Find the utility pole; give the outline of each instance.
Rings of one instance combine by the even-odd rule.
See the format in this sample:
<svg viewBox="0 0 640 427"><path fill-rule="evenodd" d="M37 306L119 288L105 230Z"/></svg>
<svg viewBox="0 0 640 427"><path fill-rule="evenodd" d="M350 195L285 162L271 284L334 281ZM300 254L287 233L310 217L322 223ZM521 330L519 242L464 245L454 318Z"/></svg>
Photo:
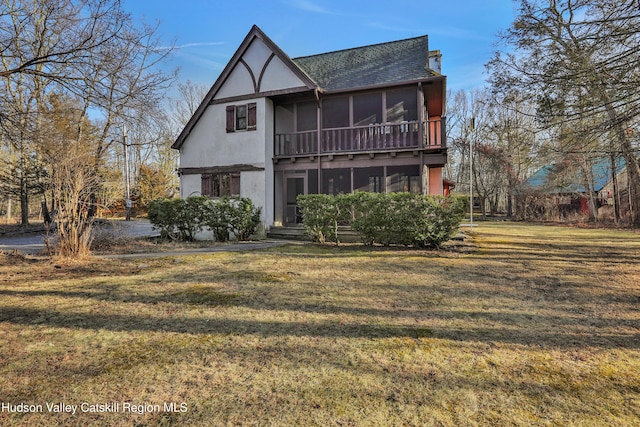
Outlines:
<svg viewBox="0 0 640 427"><path fill-rule="evenodd" d="M473 227L473 204L474 206L473 197L473 139L471 136L469 139L469 169L470 173L469 180L469 189L470 195L469 200L470 208L469 206L470 212L470 226ZM475 125L475 117L471 117L470 128L471 133L475 132L474 131Z"/></svg>
<svg viewBox="0 0 640 427"><path fill-rule="evenodd" d="M126 217L126 221L130 221L130 219L132 204L130 193L130 185L129 164L128 151L127 132L126 125L123 125L123 137L124 159L124 167L125 171L124 175L125 179L125 197Z"/></svg>

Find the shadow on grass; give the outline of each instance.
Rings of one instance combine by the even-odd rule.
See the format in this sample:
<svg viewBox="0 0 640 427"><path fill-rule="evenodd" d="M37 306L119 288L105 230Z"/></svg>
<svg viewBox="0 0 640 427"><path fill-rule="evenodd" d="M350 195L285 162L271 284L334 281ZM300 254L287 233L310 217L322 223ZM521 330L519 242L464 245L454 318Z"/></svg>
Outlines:
<svg viewBox="0 0 640 427"><path fill-rule="evenodd" d="M217 299L216 305L235 307L241 306L277 312L287 310L319 314L345 314L355 316L377 316L375 323L354 319L341 322L331 320L291 322L239 320L216 317L202 318L177 318L147 316L61 312L53 309L34 309L11 307L0 307L0 321L24 325L44 325L63 328L138 332L142 331L205 334L310 337L383 338L399 337L418 338L429 337L458 341L517 344L545 348L568 348L589 347L612 348L640 348L640 322L630 319L624 319L601 316L595 317L590 313L578 314L571 312L565 307L558 306L555 315L532 314L519 312L514 308L503 308L500 312L437 309L432 307L419 310L385 310L363 307L345 307L328 304L304 304L281 302L272 304L250 303L245 299L232 295ZM421 321L414 327L405 324L413 318ZM157 304L158 300L147 298L144 304ZM388 320L380 321L381 316ZM394 320L401 324L393 325Z"/></svg>
<svg viewBox="0 0 640 427"><path fill-rule="evenodd" d="M594 333L587 328L580 330L568 330L563 327L552 329L547 328L515 327L516 320L505 314L499 315L499 320L509 322L511 327L500 324L493 326L459 327L440 326L432 328L428 327L384 324L346 323L331 321L318 322L308 321L297 322L244 320L221 318L172 318L114 314L72 313L12 307L0 307L0 321L23 325L43 325L62 328L136 332L166 332L196 334L249 335L268 337L279 336L308 337L363 338L375 339L396 337L419 338L435 338L460 341L503 343L554 348L598 347L605 348L640 348L640 333L608 332ZM447 313L431 313L435 316L450 317L455 314ZM488 316L483 313L475 313L476 319L481 320ZM457 315L468 317L468 313ZM631 322L628 326L638 326Z"/></svg>
<svg viewBox="0 0 640 427"><path fill-rule="evenodd" d="M23 325L44 325L67 328L236 335L375 338L406 337L413 338L430 337L459 341L503 343L560 348L591 347L614 348L640 348L640 321L631 316L611 314L607 308L626 310L622 306L637 307L640 297L636 288L622 292L608 289L607 284L582 276L574 283L568 276L552 274L543 269L551 259L558 270L584 262L631 264L638 261L636 252L613 245L599 245L592 251L569 241L546 244L515 240L504 243L487 244L477 253L463 257L469 261L449 266L432 261L433 253L400 248L324 247L317 246L285 247L266 251L274 260L273 270L259 266L237 267L245 258L235 258L225 266L216 265L214 257L190 269L188 274L174 273L163 276L162 281L186 286L165 287L158 283L157 292L145 293L130 287L100 283L88 285L82 290L28 290L0 289L0 295L18 298L29 297L76 298L118 303L145 304L181 304L205 307L241 307L263 311L308 313L324 315L346 315L352 317L340 322L331 320L290 322L227 319L222 312L212 312L210 317L195 318L64 312L51 308L0 307L0 320ZM283 270L275 265L285 265L291 257L335 259L354 258L354 264L331 265L332 269L342 269L338 288L330 288L331 295L322 295L325 289L316 290L317 278L307 282L301 272ZM391 280L409 270L417 273L426 283L363 283L376 278L376 271L384 271ZM377 300L368 305L368 298L359 306L335 303L354 294L373 297ZM356 266L371 273L354 285L347 275ZM107 266L74 271L77 276L108 272ZM497 272L486 267L489 262L507 263ZM429 283L429 276L446 277L437 283ZM231 290L211 284L232 282ZM288 290L285 284L291 281L298 285ZM332 280L333 270L328 270L326 280ZM395 254L394 262L385 263L387 258ZM415 319L417 326L406 326ZM464 305L473 302L473 308Z"/></svg>
<svg viewBox="0 0 640 427"><path fill-rule="evenodd" d="M329 322L291 322L259 321L211 318L172 318L114 314L108 315L88 313L65 313L52 310L44 310L10 307L0 307L0 322L7 321L15 324L34 325L42 324L55 327L119 331L138 331L169 332L197 334L251 335L266 336L293 336L374 338L405 337L421 338L433 335L429 328L386 325Z"/></svg>
<svg viewBox="0 0 640 427"><path fill-rule="evenodd" d="M638 250L635 254L630 250L614 245L588 245L586 241L584 246L575 245L575 242L569 242L537 243L512 241L507 244L509 247L500 247L500 245L492 245L490 250L483 251L490 255L491 259L500 260L538 260L551 259L562 262L601 262L605 261L612 264L626 264L632 262L640 262L640 245Z"/></svg>

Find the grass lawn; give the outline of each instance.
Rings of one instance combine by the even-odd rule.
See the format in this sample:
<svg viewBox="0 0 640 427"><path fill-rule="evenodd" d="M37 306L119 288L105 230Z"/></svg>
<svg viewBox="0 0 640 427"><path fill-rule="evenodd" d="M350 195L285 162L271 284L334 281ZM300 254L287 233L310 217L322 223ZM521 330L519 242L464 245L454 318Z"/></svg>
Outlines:
<svg viewBox="0 0 640 427"><path fill-rule="evenodd" d="M0 255L0 406L0 425L177 425L422 426L525 425L628 426L640 424L640 233L503 223L483 224L472 231L479 249L470 252L294 245L263 251L131 260L96 259L78 264L58 264L8 255ZM61 402L77 414L52 412Z"/></svg>

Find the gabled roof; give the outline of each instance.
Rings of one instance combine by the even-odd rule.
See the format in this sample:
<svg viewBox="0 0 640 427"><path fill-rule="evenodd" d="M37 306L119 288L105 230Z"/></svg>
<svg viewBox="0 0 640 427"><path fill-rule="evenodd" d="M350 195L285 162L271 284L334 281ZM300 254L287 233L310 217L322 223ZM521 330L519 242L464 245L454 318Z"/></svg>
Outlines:
<svg viewBox="0 0 640 427"><path fill-rule="evenodd" d="M586 191L581 179L577 173L573 176L569 177L569 182L558 182L554 178L559 169L558 165L545 165L537 171L522 184L521 189L527 191L533 190L551 194L585 193ZM611 160L604 158L597 161L592 164L592 171L594 191L600 191L609 183L612 177L611 170ZM621 173L627 165L622 157L616 160L616 175Z"/></svg>
<svg viewBox="0 0 640 427"><path fill-rule="evenodd" d="M428 35L413 38L309 56L292 59L323 91L336 91L391 84L409 81L417 81L439 76L436 72L428 68Z"/></svg>
<svg viewBox="0 0 640 427"><path fill-rule="evenodd" d="M258 27L254 25L207 94L172 146L175 149L179 149L208 106L210 104L233 70L240 61L255 39L259 39L267 45L271 51L297 75L305 84L307 90L314 90L317 86L272 40Z"/></svg>
<svg viewBox="0 0 640 427"><path fill-rule="evenodd" d="M209 104L213 102L216 96L255 39L260 39L300 80L304 86L290 89L297 91L306 90L320 92L338 92L346 90L419 81L435 78L445 79L440 74L428 68L429 55L428 36L424 36L298 58L292 60L255 24L205 97L172 146L175 150L180 148L205 111ZM442 110L443 106L440 102L433 110Z"/></svg>

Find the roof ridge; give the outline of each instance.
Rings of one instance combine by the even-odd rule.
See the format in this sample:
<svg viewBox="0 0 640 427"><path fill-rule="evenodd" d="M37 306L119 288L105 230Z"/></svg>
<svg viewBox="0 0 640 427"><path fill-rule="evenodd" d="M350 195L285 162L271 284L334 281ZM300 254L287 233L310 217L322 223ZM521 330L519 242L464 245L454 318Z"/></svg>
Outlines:
<svg viewBox="0 0 640 427"><path fill-rule="evenodd" d="M358 50L368 48L398 43L412 41L410 40L428 39L428 34L404 39L390 41L377 43L355 47L335 50L331 51L314 54L296 57L291 59L295 61L301 59L309 58L331 54Z"/></svg>

